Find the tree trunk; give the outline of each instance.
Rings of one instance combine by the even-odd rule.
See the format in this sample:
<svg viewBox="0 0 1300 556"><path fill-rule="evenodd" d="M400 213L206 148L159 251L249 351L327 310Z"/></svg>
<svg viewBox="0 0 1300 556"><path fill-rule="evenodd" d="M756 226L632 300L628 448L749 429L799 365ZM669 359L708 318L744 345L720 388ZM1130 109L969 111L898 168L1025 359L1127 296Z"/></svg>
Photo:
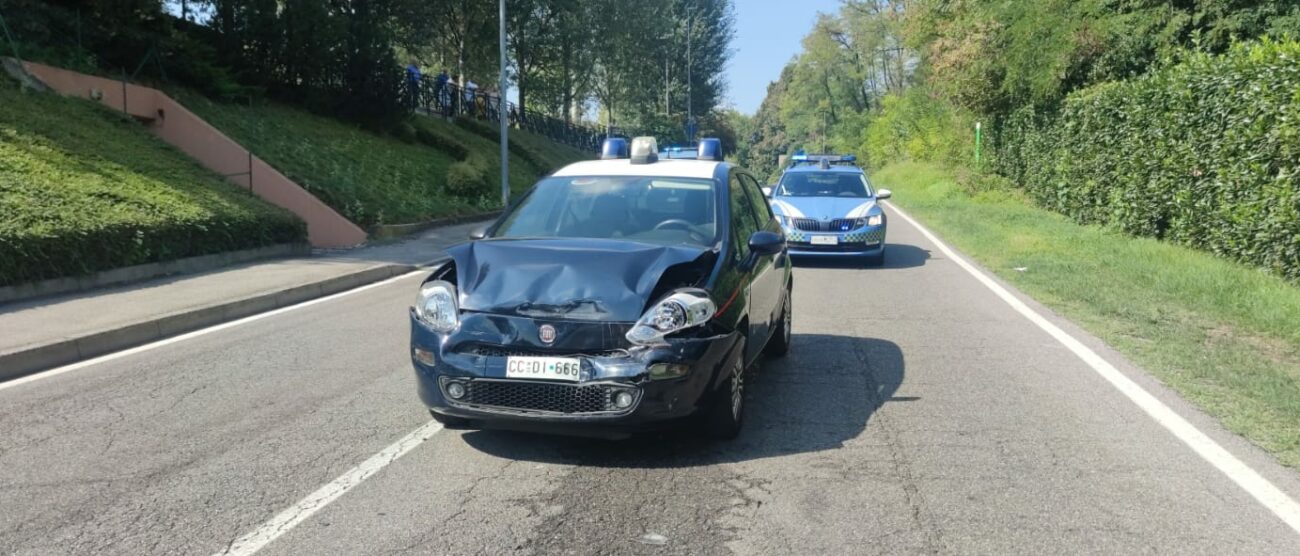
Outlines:
<svg viewBox="0 0 1300 556"><path fill-rule="evenodd" d="M571 71L571 50L569 45L566 41L561 48L562 54L563 94L562 105L563 117L566 123L572 123L573 101L573 87Z"/></svg>

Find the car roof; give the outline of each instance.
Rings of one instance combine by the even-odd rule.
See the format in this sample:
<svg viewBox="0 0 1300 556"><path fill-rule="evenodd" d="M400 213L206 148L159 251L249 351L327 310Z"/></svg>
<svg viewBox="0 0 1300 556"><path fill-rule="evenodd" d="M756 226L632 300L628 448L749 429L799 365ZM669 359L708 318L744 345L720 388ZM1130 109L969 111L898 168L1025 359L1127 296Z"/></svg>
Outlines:
<svg viewBox="0 0 1300 556"><path fill-rule="evenodd" d="M630 159L621 159L582 161L565 166L551 175L558 177L594 176L676 177L687 178L712 179L719 165L724 162L683 159L661 159L657 162L645 164L632 164Z"/></svg>

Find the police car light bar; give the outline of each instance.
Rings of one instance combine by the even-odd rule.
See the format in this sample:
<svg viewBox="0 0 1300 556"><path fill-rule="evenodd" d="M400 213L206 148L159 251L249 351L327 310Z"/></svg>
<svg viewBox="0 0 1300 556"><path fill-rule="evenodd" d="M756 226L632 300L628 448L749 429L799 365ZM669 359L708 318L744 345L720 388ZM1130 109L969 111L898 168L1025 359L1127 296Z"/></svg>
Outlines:
<svg viewBox="0 0 1300 556"><path fill-rule="evenodd" d="M643 137L637 137L632 140L630 151L630 164L646 164L658 162L658 153L657 142L654 137L645 136Z"/></svg>
<svg viewBox="0 0 1300 556"><path fill-rule="evenodd" d="M629 148L626 138L614 138L606 138L602 146L601 159L604 160L629 158Z"/></svg>
<svg viewBox="0 0 1300 556"><path fill-rule="evenodd" d="M716 161L723 161L722 144L719 138L705 138L700 140L698 149L697 160Z"/></svg>
<svg viewBox="0 0 1300 556"><path fill-rule="evenodd" d="M790 158L791 164L809 163L813 164L830 163L845 163L850 164L856 162L856 156L852 155L816 154L797 154Z"/></svg>

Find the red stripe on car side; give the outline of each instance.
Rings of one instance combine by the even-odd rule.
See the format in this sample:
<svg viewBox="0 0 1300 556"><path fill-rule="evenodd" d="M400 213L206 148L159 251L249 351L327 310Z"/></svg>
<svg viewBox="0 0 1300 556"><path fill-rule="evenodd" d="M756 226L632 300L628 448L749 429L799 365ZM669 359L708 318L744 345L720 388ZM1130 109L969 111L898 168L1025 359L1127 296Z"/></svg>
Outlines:
<svg viewBox="0 0 1300 556"><path fill-rule="evenodd" d="M718 309L714 316L715 317L722 315L733 302L741 290L740 285L733 292L729 298L720 309Z"/></svg>

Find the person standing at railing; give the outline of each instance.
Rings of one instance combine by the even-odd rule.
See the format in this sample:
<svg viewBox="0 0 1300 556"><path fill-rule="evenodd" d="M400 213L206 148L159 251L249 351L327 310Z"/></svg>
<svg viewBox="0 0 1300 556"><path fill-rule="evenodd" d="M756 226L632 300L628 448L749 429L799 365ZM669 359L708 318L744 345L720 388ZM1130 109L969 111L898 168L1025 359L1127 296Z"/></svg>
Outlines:
<svg viewBox="0 0 1300 556"><path fill-rule="evenodd" d="M421 72L416 61L412 59L406 68L407 87L409 99L408 106L413 110L418 107L419 103Z"/></svg>
<svg viewBox="0 0 1300 556"><path fill-rule="evenodd" d="M451 97L449 87L450 77L447 70L443 69L440 74L436 77L435 84L435 93L437 100L439 112L444 118L450 116Z"/></svg>
<svg viewBox="0 0 1300 556"><path fill-rule="evenodd" d="M470 79L467 78L464 86L464 100L466 107L466 111L473 115L475 114L477 107L476 98L479 86Z"/></svg>

